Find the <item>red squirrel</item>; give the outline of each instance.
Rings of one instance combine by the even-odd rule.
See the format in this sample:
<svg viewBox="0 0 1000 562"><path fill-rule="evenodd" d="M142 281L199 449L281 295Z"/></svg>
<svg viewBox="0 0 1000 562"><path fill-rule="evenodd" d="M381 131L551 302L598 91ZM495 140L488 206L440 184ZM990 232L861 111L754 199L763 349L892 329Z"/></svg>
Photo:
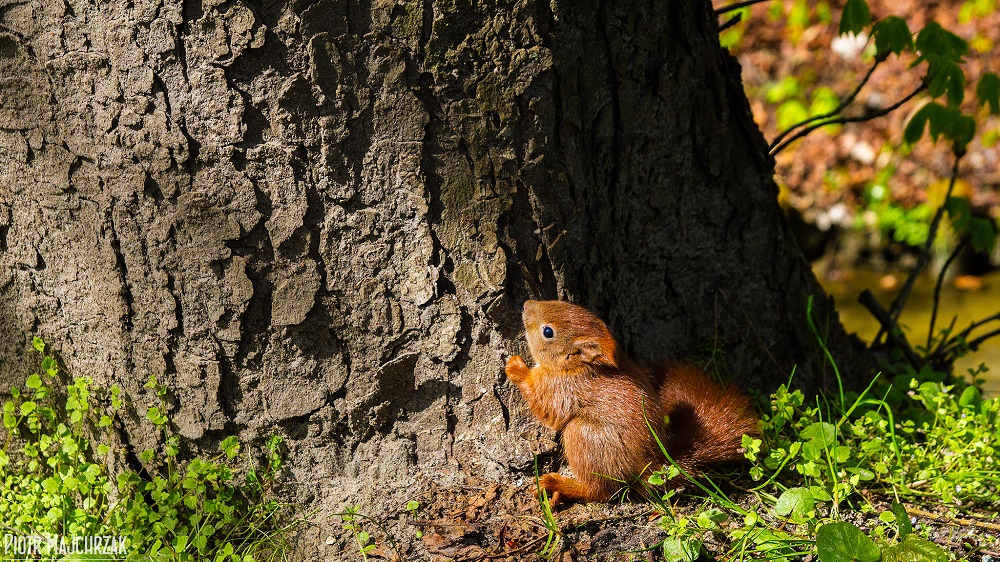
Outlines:
<svg viewBox="0 0 1000 562"><path fill-rule="evenodd" d="M541 476L539 484L549 495L553 506L561 501L607 501L618 491L667 463L647 424L647 420L673 460L690 475L698 475L706 466L743 459L741 436L758 434L757 421L746 396L733 388L718 386L696 367L673 362L661 368L648 368L633 361L621 351L603 321L582 307L563 301L526 301L522 316L530 352L536 364L530 368L520 356L509 357L505 366L506 376L515 384L539 421L549 428L561 431L564 454L576 478L551 473Z"/></svg>

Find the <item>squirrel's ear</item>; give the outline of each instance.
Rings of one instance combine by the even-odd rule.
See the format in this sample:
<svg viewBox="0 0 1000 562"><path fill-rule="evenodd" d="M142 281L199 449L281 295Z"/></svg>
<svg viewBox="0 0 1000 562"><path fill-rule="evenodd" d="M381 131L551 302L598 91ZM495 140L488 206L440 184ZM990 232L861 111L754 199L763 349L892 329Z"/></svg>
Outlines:
<svg viewBox="0 0 1000 562"><path fill-rule="evenodd" d="M614 364L612 357L607 357L604 349L599 340L594 338L578 338L573 341L574 345L579 351L584 362L589 363L594 363L601 362Z"/></svg>

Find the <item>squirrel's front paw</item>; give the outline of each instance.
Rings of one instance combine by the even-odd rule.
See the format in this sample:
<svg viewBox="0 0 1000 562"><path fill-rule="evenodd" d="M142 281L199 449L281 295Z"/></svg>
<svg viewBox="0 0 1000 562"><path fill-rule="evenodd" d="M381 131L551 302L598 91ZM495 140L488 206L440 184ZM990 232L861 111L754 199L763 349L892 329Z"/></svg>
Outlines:
<svg viewBox="0 0 1000 562"><path fill-rule="evenodd" d="M505 367L506 376L513 382L518 382L528 377L530 370L522 357L516 355L507 359Z"/></svg>

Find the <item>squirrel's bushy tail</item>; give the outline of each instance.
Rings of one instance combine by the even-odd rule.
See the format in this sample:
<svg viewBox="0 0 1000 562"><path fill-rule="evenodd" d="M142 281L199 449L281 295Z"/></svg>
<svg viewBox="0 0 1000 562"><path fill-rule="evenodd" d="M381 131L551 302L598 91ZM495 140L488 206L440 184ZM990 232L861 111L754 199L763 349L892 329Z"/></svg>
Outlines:
<svg viewBox="0 0 1000 562"><path fill-rule="evenodd" d="M662 370L657 389L668 422L666 428L666 436L660 437L674 461L682 468L694 476L708 466L743 460L742 435L747 434L754 436L759 434L757 420L748 397L736 388L722 386L716 383L700 370L690 365L674 363Z"/></svg>

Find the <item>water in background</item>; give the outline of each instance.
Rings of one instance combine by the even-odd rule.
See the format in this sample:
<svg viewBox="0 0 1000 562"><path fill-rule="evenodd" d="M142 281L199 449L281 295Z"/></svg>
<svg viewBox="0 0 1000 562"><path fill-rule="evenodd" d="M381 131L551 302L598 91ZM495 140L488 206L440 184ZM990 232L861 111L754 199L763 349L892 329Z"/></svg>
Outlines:
<svg viewBox="0 0 1000 562"><path fill-rule="evenodd" d="M891 287L893 280L882 273L864 269L842 270L831 276L822 271L822 264L816 263L816 274L826 291L835 298L836 306L846 330L855 333L868 344L879 330L879 324L867 309L858 302L858 297L865 288L871 290L887 310L905 281L905 273L895 274L895 286ZM1000 309L1000 272L995 272L980 278L982 285L978 290L960 290L951 282L946 282L942 289L935 331L947 327L955 315L959 316L954 326L956 332L965 328L972 322L997 313ZM926 345L928 331L933 304L933 295L936 279L928 273L918 278L901 315L900 321L913 347ZM993 369L981 376L987 380L982 387L987 396L1000 396L1000 335L983 343L978 351L970 353L956 362L956 375L984 363ZM992 322L973 332L972 337L1000 328L1000 322Z"/></svg>

